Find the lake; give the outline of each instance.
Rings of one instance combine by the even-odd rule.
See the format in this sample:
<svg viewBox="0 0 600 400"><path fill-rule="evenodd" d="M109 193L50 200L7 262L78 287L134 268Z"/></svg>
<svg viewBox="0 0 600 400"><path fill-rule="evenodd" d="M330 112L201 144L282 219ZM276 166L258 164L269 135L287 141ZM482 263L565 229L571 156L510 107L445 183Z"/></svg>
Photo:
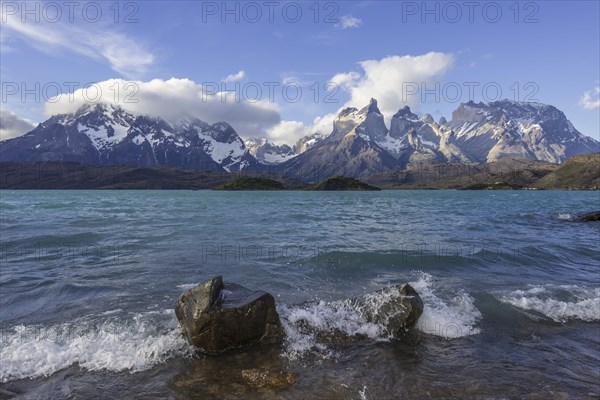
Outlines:
<svg viewBox="0 0 600 400"><path fill-rule="evenodd" d="M0 271L0 390L26 398L112 398L246 398L327 399L518 398L598 398L600 394L600 223L569 222L570 216L599 209L600 192L558 191L442 191L322 192L124 191L0 191L1 266ZM220 274L225 281L267 291L274 295L288 337L281 347L251 349L215 357L196 356L180 334L174 311L175 301L184 290ZM353 310L335 311L331 304L406 281L413 285L426 305L416 330L404 341L391 341L375 327L369 330ZM345 347L324 346L286 322L305 314L327 329L335 325L351 332L362 329L370 338ZM242 383L240 370L260 367L290 370L297 375L297 382L286 390L252 389Z"/></svg>

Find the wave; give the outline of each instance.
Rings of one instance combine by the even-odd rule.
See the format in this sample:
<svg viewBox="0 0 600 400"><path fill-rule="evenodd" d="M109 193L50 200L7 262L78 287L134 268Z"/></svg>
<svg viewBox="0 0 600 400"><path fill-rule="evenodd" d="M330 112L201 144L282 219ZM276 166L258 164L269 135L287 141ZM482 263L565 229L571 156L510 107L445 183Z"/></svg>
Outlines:
<svg viewBox="0 0 600 400"><path fill-rule="evenodd" d="M472 335L479 334L480 330L477 325L482 316L480 312L476 307L472 296L462 290L455 291L453 294L445 294L437 287L439 286L432 275L424 272L416 271L417 280L409 282L418 293L424 302L424 310L417 324L417 328L424 333L441 337L448 339L453 339Z"/></svg>
<svg viewBox="0 0 600 400"><path fill-rule="evenodd" d="M191 289L192 288L202 283L200 281L199 283L183 284L177 285L176 287L180 289L187 290Z"/></svg>
<svg viewBox="0 0 600 400"><path fill-rule="evenodd" d="M571 320L579 320L589 322L600 320L600 288L596 288L582 287L574 285L549 285L543 285L531 286L527 289L495 294L496 298L503 303L511 305L525 311L533 311L553 320L560 323L565 323ZM536 316L528 312L529 317L536 318Z"/></svg>
<svg viewBox="0 0 600 400"><path fill-rule="evenodd" d="M563 220L570 220L574 218L575 216L571 214L567 213L559 213L558 215L558 219Z"/></svg>
<svg viewBox="0 0 600 400"><path fill-rule="evenodd" d="M381 342L391 341L394 337L386 328L387 322L392 315L386 314L386 305L400 294L395 290L390 288L363 296L358 299L346 299L334 301L316 301L293 306L281 305L279 310L286 335L286 349L284 355L291 359L297 359L309 353L313 353L328 358L334 355L333 350L325 343L319 340L319 335L342 334L348 337L359 337ZM473 298L462 290L452 296L443 296L439 294L433 276L422 272L418 272L416 281L410 283L420 295L424 303L424 311L416 326L421 332L450 339L477 334L481 332L477 325L482 313L475 307Z"/></svg>
<svg viewBox="0 0 600 400"><path fill-rule="evenodd" d="M84 318L47 327L34 325L29 326L19 325L5 330L0 337L0 382L4 383L14 380L47 376L75 364L90 371L107 370L136 372L148 369L176 355L188 355L190 350L178 327L173 322L173 310L166 310L157 316L155 312L136 314L127 319L115 317L99 321Z"/></svg>
<svg viewBox="0 0 600 400"><path fill-rule="evenodd" d="M350 337L359 337L371 339L377 341L388 341L393 338L386 328L387 321L395 314L386 313L384 305L401 296L396 289L389 288L382 291L366 295L358 299L346 299L328 302L323 300L294 306L282 305L279 310L282 317L282 322L286 335L286 350L284 355L292 359L298 358L309 352L314 352L326 358L333 354L327 344L320 342L318 338L319 334L340 334ZM379 315L376 323L370 316Z"/></svg>

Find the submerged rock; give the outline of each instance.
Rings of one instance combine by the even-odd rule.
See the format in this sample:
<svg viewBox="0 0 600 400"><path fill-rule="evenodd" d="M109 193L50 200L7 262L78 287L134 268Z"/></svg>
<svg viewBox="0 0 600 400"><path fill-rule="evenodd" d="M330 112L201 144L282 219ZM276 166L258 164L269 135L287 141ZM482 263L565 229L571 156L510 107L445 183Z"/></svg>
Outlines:
<svg viewBox="0 0 600 400"><path fill-rule="evenodd" d="M175 307L175 312L189 343L206 353L221 353L227 350L249 346L259 343L277 343L283 338L283 332L279 316L276 310L273 296L263 291L254 291L239 285L228 283L224 286L221 275L212 279L185 292L179 297Z"/></svg>
<svg viewBox="0 0 600 400"><path fill-rule="evenodd" d="M589 213L573 218L573 221L580 222L600 221L600 211L597 211Z"/></svg>
<svg viewBox="0 0 600 400"><path fill-rule="evenodd" d="M309 341L324 344L329 344L342 346L349 345L357 341L371 339L395 339L404 337L417 322L423 311L423 302L417 292L408 284L401 284L356 298L329 302L310 302L292 309L286 319L286 330L293 337L304 337Z"/></svg>
<svg viewBox="0 0 600 400"><path fill-rule="evenodd" d="M267 387L270 388L282 388L290 386L295 383L296 377L293 373L280 371L280 372L262 369L250 369L248 370L242 370L241 373L243 379L246 384L252 387L259 388Z"/></svg>

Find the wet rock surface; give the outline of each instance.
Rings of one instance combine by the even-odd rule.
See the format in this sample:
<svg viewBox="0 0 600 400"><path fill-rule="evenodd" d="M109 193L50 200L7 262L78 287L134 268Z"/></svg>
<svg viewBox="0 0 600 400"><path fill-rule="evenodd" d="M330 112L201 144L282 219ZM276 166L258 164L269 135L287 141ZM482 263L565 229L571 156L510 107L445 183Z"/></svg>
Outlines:
<svg viewBox="0 0 600 400"><path fill-rule="evenodd" d="M244 381L248 386L258 388L268 387L269 388L281 388L288 387L295 383L296 377L293 373L284 371L276 371L264 369L248 369L241 371L241 375Z"/></svg>
<svg viewBox="0 0 600 400"><path fill-rule="evenodd" d="M176 304L175 311L188 342L203 352L211 354L218 354L228 350L250 346L260 343L277 343L283 338L283 332L273 296L266 292L252 290L236 284L224 284L220 275L185 292L180 296Z"/></svg>
<svg viewBox="0 0 600 400"><path fill-rule="evenodd" d="M404 338L410 330L417 322L423 311L424 306L422 300L416 291L408 283L390 287L356 298L324 303L309 302L294 308L285 319L286 331L294 336L300 335L311 341L322 344L338 346L347 346L356 342L370 339L381 340L397 339Z"/></svg>
<svg viewBox="0 0 600 400"><path fill-rule="evenodd" d="M580 222L585 222L600 221L600 211L597 211L593 212L581 215L574 218L573 217L573 221Z"/></svg>

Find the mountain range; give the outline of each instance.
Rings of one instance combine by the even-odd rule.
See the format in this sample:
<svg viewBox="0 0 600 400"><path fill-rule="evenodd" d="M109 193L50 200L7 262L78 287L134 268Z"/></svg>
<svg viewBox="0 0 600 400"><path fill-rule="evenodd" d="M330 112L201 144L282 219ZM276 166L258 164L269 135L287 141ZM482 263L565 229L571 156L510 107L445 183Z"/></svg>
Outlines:
<svg viewBox="0 0 600 400"><path fill-rule="evenodd" d="M166 166L209 171L238 171L261 166L258 162L247 150L243 141L231 126L225 122L219 122L211 125L200 120L192 118L184 118L171 125L162 119L133 114L116 105L99 103L94 105L85 105L73 114L65 114L53 116L25 135L1 142L0 151L1 162L14 161L72 161L84 164L107 165L134 165L140 167Z"/></svg>
<svg viewBox="0 0 600 400"><path fill-rule="evenodd" d="M470 102L460 105L453 113L451 122L441 118L437 123L428 113L419 118L407 105L392 116L389 129L385 126L384 117L378 109L376 100L372 99L363 109L349 108L342 110L334 121L332 133L301 154L280 165L283 174L303 179L314 180L335 175L362 177L393 170L401 170L425 163L448 163L471 164L493 162L506 157L559 163L576 154L598 152L600 148L599 142L578 132L561 111L552 106L533 103L524 103L505 100L487 104Z"/></svg>
<svg viewBox="0 0 600 400"><path fill-rule="evenodd" d="M558 164L577 154L599 152L599 142L578 132L561 111L550 105L503 100L487 104L470 102L462 104L454 111L450 122L442 118L436 122L430 114L416 116L407 105L392 116L388 130L375 99L361 109L347 107L339 112L328 135L317 133L304 137L292 146L275 144L263 139L242 139L226 121L210 124L194 118L185 118L169 123L163 119L133 114L114 104L85 105L74 113L53 116L25 135L0 142L0 161L71 161L83 164L108 165L131 165L141 167L164 166L207 171L223 171L230 172L273 168L280 174L308 181L315 181L336 175L362 177L409 168L425 163L447 163L470 164L493 162L507 157L543 161Z"/></svg>

